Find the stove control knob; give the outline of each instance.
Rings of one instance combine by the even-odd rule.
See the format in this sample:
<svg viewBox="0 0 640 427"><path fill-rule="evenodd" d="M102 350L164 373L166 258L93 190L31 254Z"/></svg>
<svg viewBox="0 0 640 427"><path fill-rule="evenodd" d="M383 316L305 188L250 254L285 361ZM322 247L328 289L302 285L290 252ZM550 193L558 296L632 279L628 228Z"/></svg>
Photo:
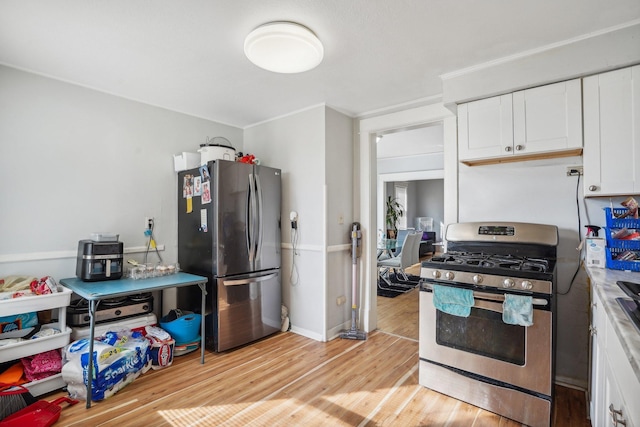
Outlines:
<svg viewBox="0 0 640 427"><path fill-rule="evenodd" d="M475 284L479 284L482 283L483 279L483 277L481 275L477 274L475 275L474 275L472 279Z"/></svg>
<svg viewBox="0 0 640 427"><path fill-rule="evenodd" d="M448 280L453 280L455 276L456 275L452 272L449 271L445 273L445 278Z"/></svg>
<svg viewBox="0 0 640 427"><path fill-rule="evenodd" d="M533 286L532 282L528 280L524 280L521 284L521 288L526 290L530 290L534 287Z"/></svg>
<svg viewBox="0 0 640 427"><path fill-rule="evenodd" d="M515 286L515 282L513 279L509 278L506 279L505 278L502 284L503 288L511 288Z"/></svg>
<svg viewBox="0 0 640 427"><path fill-rule="evenodd" d="M435 279L439 279L441 276L441 275L440 271L436 270L435 269L432 273L432 275Z"/></svg>

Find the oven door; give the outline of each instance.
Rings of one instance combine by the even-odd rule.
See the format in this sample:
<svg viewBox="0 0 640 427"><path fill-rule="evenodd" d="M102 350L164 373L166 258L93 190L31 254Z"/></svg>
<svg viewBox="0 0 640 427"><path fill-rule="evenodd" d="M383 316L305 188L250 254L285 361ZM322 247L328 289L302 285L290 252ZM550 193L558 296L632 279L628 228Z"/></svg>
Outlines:
<svg viewBox="0 0 640 427"><path fill-rule="evenodd" d="M529 327L507 324L502 321L503 294L478 291L474 291L474 304L469 317L453 316L436 309L433 303L433 294L428 283L422 285L420 296L420 328L419 355L421 359L434 364L463 371L463 375L480 377L484 381L513 386L550 396L552 391L552 314L549 299L534 298L533 325Z"/></svg>

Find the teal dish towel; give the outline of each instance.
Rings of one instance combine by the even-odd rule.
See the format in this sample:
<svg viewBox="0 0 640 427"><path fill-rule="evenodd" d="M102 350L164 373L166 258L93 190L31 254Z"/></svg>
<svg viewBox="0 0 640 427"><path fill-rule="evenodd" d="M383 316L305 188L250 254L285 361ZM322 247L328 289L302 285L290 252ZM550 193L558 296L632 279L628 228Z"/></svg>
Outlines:
<svg viewBox="0 0 640 427"><path fill-rule="evenodd" d="M505 300L503 304L503 322L508 324L524 326L533 326L533 311L532 296L505 294Z"/></svg>
<svg viewBox="0 0 640 427"><path fill-rule="evenodd" d="M433 303L436 309L449 314L462 317L468 317L474 304L473 291L469 289L464 289L439 285L433 285Z"/></svg>

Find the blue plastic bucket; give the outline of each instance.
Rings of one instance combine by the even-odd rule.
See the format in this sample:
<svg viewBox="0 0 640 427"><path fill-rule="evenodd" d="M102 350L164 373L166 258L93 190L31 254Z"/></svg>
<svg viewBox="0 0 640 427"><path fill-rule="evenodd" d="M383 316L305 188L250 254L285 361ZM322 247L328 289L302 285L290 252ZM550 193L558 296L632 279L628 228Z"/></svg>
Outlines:
<svg viewBox="0 0 640 427"><path fill-rule="evenodd" d="M166 316L160 320L160 324L161 328L168 332L176 342L176 345L180 345L196 341L200 333L201 314L189 313L168 322Z"/></svg>

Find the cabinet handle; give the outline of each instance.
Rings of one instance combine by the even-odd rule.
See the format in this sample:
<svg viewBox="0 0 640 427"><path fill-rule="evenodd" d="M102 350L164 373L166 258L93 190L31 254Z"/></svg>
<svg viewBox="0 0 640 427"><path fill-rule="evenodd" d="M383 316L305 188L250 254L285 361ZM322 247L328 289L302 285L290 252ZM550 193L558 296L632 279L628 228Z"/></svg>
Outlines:
<svg viewBox="0 0 640 427"><path fill-rule="evenodd" d="M623 425L621 426L626 426L626 420L623 418L622 409L618 410L615 409L612 403L609 406L609 412L611 415L612 421L614 426Z"/></svg>
<svg viewBox="0 0 640 427"><path fill-rule="evenodd" d="M598 190L598 186L594 185L591 185L588 187L589 191L596 191Z"/></svg>
<svg viewBox="0 0 640 427"><path fill-rule="evenodd" d="M510 146L506 146L505 149L506 152L510 152L512 151L512 147Z"/></svg>
<svg viewBox="0 0 640 427"><path fill-rule="evenodd" d="M591 336L593 336L597 334L597 328L593 326L589 326L589 331Z"/></svg>
<svg viewBox="0 0 640 427"><path fill-rule="evenodd" d="M516 145L515 149L517 150L515 151L520 151L524 150L524 146L522 145Z"/></svg>

